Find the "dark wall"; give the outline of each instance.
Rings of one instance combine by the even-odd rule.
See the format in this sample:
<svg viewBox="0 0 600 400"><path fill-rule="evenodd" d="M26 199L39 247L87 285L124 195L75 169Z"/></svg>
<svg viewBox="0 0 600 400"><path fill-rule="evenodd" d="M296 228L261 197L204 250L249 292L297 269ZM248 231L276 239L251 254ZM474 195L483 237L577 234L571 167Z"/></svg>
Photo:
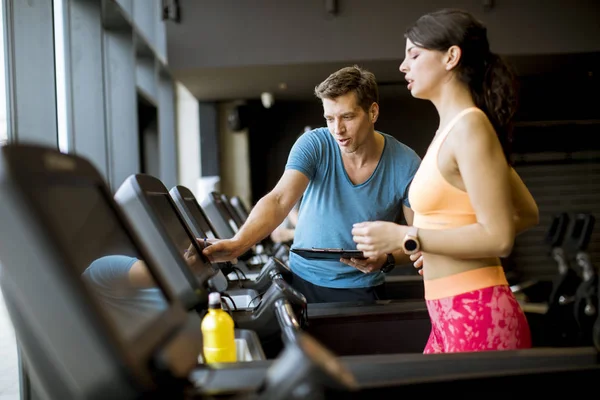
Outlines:
<svg viewBox="0 0 600 400"><path fill-rule="evenodd" d="M254 203L274 187L284 170L289 152L295 141L307 125L313 128L324 126L323 112L320 100L316 99L312 101L277 101L271 109L265 109L259 101L247 103L248 126L250 149L250 156L253 202ZM405 101L392 98L380 99L380 116L376 124L376 129L392 135L415 150L418 154L423 155L436 129L438 118L434 108L430 103L423 101Z"/></svg>
<svg viewBox="0 0 600 400"><path fill-rule="evenodd" d="M600 128L600 81L597 75L591 72L587 72L567 74L560 76L548 76L530 77L521 79L521 88L520 105L514 132L513 150L520 154L551 152L571 152L593 150L599 149L596 141Z"/></svg>
<svg viewBox="0 0 600 400"><path fill-rule="evenodd" d="M318 101L310 102L291 102L277 101L271 108L265 109L260 101L249 101L246 106L247 123L248 129L252 187L253 204L273 188L283 172L289 151L297 137L303 132L303 128L308 125L314 127L321 126L323 120L321 107Z"/></svg>
<svg viewBox="0 0 600 400"><path fill-rule="evenodd" d="M600 131L600 85L597 75L578 75L567 78L557 76L520 78L520 103L516 119L513 142L513 151L519 155L548 152L562 153L585 150L600 150L595 140ZM289 151L306 124L315 127L324 126L321 102L316 99L312 101L277 101L271 109L265 109L259 101L248 102L246 112L249 131L250 155L253 203L273 188L283 172ZM437 128L439 120L436 110L430 102L411 98L406 99L390 96L380 98L380 116L374 128L391 135L415 150L419 155L423 156ZM557 80L566 78L565 84L557 84Z"/></svg>
<svg viewBox="0 0 600 400"><path fill-rule="evenodd" d="M443 7L456 7L469 10L486 22L493 50L501 54L552 54L600 51L600 25L597 20L600 13L600 3L596 0L555 0L537 1L509 0L495 1L495 6L489 11L485 11L483 1L459 0L442 2L435 0L392 1L388 0L338 0L339 13L334 16L326 14L324 0L262 0L252 1L224 0L214 1L180 0L181 24L167 24L169 65L175 70L233 66L268 65L386 59L402 57L404 45L403 33L408 26L424 13Z"/></svg>
<svg viewBox="0 0 600 400"><path fill-rule="evenodd" d="M557 213L566 212L572 215L581 212L590 212L600 219L600 147L597 138L600 132L600 86L596 73L570 73L559 76L524 77L520 79L521 101L517 115L513 146L515 167L537 201L540 212L540 224L516 238L513 254L504 261L505 268L523 279L533 278L550 279L557 273L557 265L550 256L544 239L552 218ZM305 125L315 127L324 126L320 100L305 102L278 102L269 110L264 109L259 101L248 103L250 151L253 203L274 187L283 172L289 150ZM385 97L380 100L380 118L376 124L376 129L391 134L423 156L437 128L438 118L435 108L428 102L409 98L405 100ZM600 257L600 223L597 223L588 248L593 260Z"/></svg>

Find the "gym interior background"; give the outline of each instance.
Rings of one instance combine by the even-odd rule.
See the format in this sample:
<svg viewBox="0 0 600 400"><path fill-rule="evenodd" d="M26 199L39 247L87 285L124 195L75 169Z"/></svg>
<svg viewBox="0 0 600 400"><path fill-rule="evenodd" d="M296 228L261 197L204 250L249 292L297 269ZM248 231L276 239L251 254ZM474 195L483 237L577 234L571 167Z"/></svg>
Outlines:
<svg viewBox="0 0 600 400"><path fill-rule="evenodd" d="M90 158L115 190L128 175L142 171L159 177L168 188L178 183L194 190L199 198L213 187L229 195L237 195L250 206L271 188L283 171L289 149L305 126L323 126L321 105L311 92L328 74L345 65L358 64L374 72L380 84L381 115L376 128L398 138L423 156L438 122L432 105L411 98L399 69L404 50L403 30L421 14L443 6L465 8L486 22L493 51L505 57L517 71L521 87L521 102L515 131L513 162L541 208L539 226L519 236L507 265L526 277L550 277L557 271L543 239L551 219L557 212L600 214L600 149L595 138L600 126L600 24L600 3L593 0L457 0L453 1L407 0L401 2L348 0L258 0L251 3L237 0L2 0L0 55L0 142L37 142ZM0 366L0 399L15 395L16 365ZM596 227L588 248L593 261L600 255L600 236ZM262 93L269 93L273 101L267 109L261 100ZM3 334L9 330L8 321L0 319ZM5 344L15 339L2 334Z"/></svg>

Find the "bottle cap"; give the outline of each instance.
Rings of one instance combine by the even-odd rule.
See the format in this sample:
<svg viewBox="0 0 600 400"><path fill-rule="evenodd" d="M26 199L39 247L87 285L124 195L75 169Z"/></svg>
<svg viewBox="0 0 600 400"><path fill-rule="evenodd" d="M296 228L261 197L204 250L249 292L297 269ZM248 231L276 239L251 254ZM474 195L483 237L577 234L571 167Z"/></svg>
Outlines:
<svg viewBox="0 0 600 400"><path fill-rule="evenodd" d="M208 299L209 301L209 306L216 306L220 307L221 305L221 298L220 293L216 292L210 292L209 295Z"/></svg>

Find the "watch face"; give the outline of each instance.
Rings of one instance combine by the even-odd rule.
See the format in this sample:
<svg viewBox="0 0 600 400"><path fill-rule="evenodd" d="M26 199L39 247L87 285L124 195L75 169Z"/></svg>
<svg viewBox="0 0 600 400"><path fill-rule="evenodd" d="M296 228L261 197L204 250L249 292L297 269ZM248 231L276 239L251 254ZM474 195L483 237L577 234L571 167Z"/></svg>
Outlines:
<svg viewBox="0 0 600 400"><path fill-rule="evenodd" d="M412 239L407 239L404 244L405 249L408 251L415 251L417 248L417 244L416 240Z"/></svg>

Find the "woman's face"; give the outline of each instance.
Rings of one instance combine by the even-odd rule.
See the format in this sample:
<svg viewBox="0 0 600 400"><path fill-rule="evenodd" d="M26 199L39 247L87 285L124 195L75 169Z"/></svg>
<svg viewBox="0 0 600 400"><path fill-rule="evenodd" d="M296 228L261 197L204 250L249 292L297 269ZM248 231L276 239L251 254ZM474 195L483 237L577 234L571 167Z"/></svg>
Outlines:
<svg viewBox="0 0 600 400"><path fill-rule="evenodd" d="M410 90L413 97L421 99L430 99L436 95L441 85L448 76L449 72L444 61L444 53L434 50L429 50L416 45L407 38L406 47L405 58L399 68L400 72L404 73L408 84L407 88Z"/></svg>

